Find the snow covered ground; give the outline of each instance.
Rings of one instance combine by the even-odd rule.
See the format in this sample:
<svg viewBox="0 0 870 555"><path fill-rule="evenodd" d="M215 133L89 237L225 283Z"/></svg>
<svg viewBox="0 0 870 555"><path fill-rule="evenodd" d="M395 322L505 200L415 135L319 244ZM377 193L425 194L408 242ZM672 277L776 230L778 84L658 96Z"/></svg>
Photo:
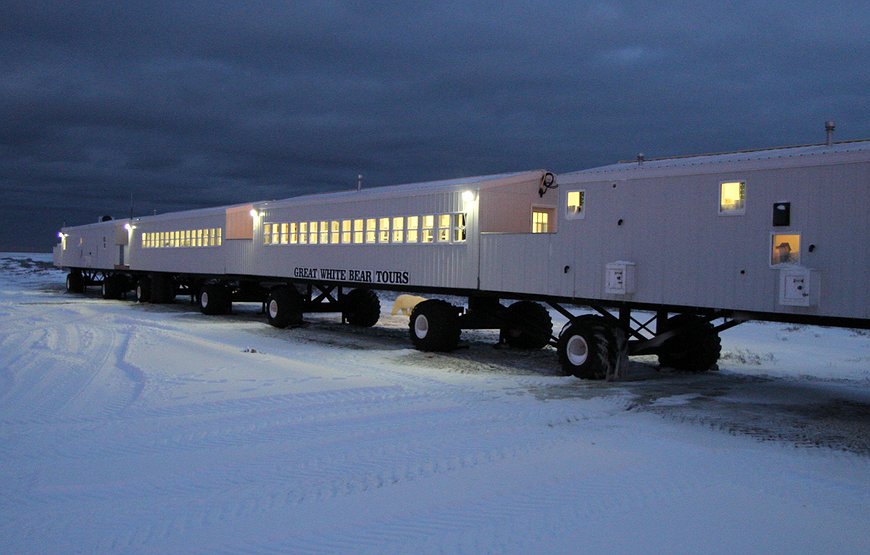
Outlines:
<svg viewBox="0 0 870 555"><path fill-rule="evenodd" d="M493 348L495 333L465 333L465 348L450 354L426 354L410 349L406 317L391 316L386 296L380 326L363 330L342 327L334 315L310 316L306 328L279 331L266 325L257 305L243 305L231 316L205 317L189 304L147 305L63 293L63 274L49 266L49 255L0 255L0 553L653 553L870 553L870 334L861 331L759 323L745 324L723 334L724 354L719 371L697 376L658 372L653 358L633 360L627 380L617 383L585 382L558 375L554 350L529 353Z"/></svg>

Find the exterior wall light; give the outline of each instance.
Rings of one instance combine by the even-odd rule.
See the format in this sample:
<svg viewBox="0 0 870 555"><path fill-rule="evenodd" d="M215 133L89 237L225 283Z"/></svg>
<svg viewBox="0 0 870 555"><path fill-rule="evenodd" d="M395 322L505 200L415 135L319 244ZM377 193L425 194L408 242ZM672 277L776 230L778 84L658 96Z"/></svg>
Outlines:
<svg viewBox="0 0 870 555"><path fill-rule="evenodd" d="M256 219L259 215L259 212L255 209L251 208L250 213L251 217Z"/></svg>
<svg viewBox="0 0 870 555"><path fill-rule="evenodd" d="M475 191L471 190L466 190L462 192L461 197L464 202L472 202L476 199L476 195Z"/></svg>

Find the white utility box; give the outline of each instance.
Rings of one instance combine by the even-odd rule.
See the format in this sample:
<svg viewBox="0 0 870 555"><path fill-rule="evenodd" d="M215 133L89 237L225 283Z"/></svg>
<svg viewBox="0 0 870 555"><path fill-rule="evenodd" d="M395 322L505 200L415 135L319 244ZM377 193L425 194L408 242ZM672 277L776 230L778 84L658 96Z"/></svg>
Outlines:
<svg viewBox="0 0 870 555"><path fill-rule="evenodd" d="M779 304L786 306L797 306L806 307L818 305L820 284L819 272L802 266L789 266L780 269L779 292Z"/></svg>
<svg viewBox="0 0 870 555"><path fill-rule="evenodd" d="M605 283L605 293L610 294L625 295L635 293L636 271L636 266L634 262L620 261L606 264Z"/></svg>

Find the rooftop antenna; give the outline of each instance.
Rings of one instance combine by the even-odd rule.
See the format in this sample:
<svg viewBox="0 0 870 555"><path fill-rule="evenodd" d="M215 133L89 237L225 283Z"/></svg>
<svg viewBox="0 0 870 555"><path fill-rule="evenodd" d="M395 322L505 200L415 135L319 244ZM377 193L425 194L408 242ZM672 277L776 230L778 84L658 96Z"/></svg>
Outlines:
<svg viewBox="0 0 870 555"><path fill-rule="evenodd" d="M833 143L833 133L835 129L835 122L830 120L825 122L826 136L826 144L829 148Z"/></svg>
<svg viewBox="0 0 870 555"><path fill-rule="evenodd" d="M363 176L362 174L358 174L357 186L357 190L358 192L361 191L362 185Z"/></svg>
<svg viewBox="0 0 870 555"><path fill-rule="evenodd" d="M131 190L130 195L130 210L129 212L130 220L134 219L133 218L134 206L133 193Z"/></svg>

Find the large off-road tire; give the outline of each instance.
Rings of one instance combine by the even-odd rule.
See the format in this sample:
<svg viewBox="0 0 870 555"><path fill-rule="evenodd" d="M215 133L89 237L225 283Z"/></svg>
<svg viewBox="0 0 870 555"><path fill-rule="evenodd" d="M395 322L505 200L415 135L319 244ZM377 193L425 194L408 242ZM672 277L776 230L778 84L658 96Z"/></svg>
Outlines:
<svg viewBox="0 0 870 555"><path fill-rule="evenodd" d="M84 292L84 280L82 275L78 272L70 272L66 277L66 288L67 292L72 293L80 293Z"/></svg>
<svg viewBox="0 0 870 555"><path fill-rule="evenodd" d="M345 296L343 301L344 305L343 316L348 323L355 326L364 327L372 327L379 321L381 307L379 298L375 291L367 289L354 289Z"/></svg>
<svg viewBox="0 0 870 555"><path fill-rule="evenodd" d="M201 312L207 315L213 315L224 314L229 312L231 306L230 291L226 286L219 284L205 284L200 291L198 302Z"/></svg>
<svg viewBox="0 0 870 555"><path fill-rule="evenodd" d="M104 277L101 283L101 295L103 299L120 299L125 290L126 284L126 280L124 276L116 275L109 275Z"/></svg>
<svg viewBox="0 0 870 555"><path fill-rule="evenodd" d="M150 302L151 298L151 279L147 276L141 276L137 282L135 293L137 302L143 303Z"/></svg>
<svg viewBox="0 0 870 555"><path fill-rule="evenodd" d="M505 325L501 331L501 335L505 342L512 347L531 350L540 349L548 344L552 335L552 321L549 311L541 304L529 301L519 301L509 306L505 313Z"/></svg>
<svg viewBox="0 0 870 555"><path fill-rule="evenodd" d="M296 291L289 287L280 286L270 290L266 305L266 311L268 323L275 327L284 328L290 325L299 325L303 322L302 300Z"/></svg>
<svg viewBox="0 0 870 555"><path fill-rule="evenodd" d="M178 288L172 276L168 274L156 273L150 274L151 288L150 302L163 304L174 302L176 295L177 297Z"/></svg>
<svg viewBox="0 0 870 555"><path fill-rule="evenodd" d="M450 351L456 348L461 333L458 309L445 301L436 299L423 301L417 305L411 313L409 326L411 339L416 349L423 351Z"/></svg>
<svg viewBox="0 0 870 555"><path fill-rule="evenodd" d="M667 329L679 329L678 333L664 342L661 346L658 355L660 365L680 371L698 373L708 371L716 365L721 353L721 340L711 323L705 321L699 317L689 314L679 314L668 319Z"/></svg>
<svg viewBox="0 0 870 555"><path fill-rule="evenodd" d="M563 330L559 337L557 350L560 364L565 374L584 379L602 380L616 373L620 362L621 348L616 328L603 317L594 315L585 315L574 319Z"/></svg>

